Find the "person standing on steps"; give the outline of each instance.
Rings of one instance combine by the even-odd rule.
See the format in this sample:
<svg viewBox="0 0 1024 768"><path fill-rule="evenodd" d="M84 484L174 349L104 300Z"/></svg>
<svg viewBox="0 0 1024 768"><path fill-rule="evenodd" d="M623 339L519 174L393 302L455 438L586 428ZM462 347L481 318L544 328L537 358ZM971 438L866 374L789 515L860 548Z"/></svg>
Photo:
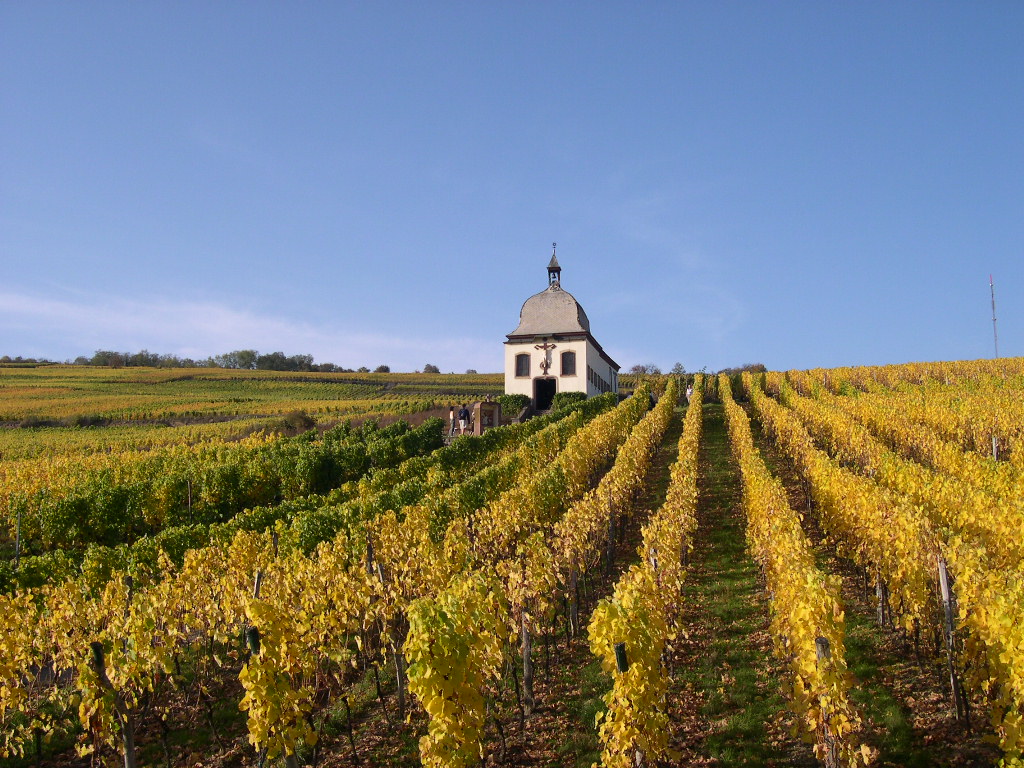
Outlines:
<svg viewBox="0 0 1024 768"><path fill-rule="evenodd" d="M458 412L460 434L464 434L469 421L470 415L467 406L464 404Z"/></svg>

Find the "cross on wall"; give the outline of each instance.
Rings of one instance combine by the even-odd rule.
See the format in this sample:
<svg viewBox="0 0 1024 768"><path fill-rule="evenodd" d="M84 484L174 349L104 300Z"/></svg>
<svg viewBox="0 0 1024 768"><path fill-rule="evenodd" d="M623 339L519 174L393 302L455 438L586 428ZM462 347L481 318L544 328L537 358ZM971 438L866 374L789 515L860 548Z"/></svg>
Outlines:
<svg viewBox="0 0 1024 768"><path fill-rule="evenodd" d="M550 357L550 351L556 348L556 344L546 343L539 345L535 345L536 349L545 351L540 365L543 375L547 375L551 364Z"/></svg>

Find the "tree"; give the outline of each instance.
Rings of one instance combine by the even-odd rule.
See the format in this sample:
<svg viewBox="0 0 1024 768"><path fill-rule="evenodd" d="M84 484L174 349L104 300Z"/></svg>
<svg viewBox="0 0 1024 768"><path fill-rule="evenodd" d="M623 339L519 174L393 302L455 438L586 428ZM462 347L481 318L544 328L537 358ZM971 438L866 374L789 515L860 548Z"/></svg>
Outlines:
<svg viewBox="0 0 1024 768"><path fill-rule="evenodd" d="M423 369L423 373L436 374L440 373L440 370L438 366L427 363Z"/></svg>
<svg viewBox="0 0 1024 768"><path fill-rule="evenodd" d="M256 368L259 370L272 370L279 371L288 370L287 359L283 352L278 351L260 355L256 358Z"/></svg>
<svg viewBox="0 0 1024 768"><path fill-rule="evenodd" d="M236 355L237 367L241 369L254 369L256 366L256 361L259 356L257 350L247 349L245 350L239 350L234 353Z"/></svg>
<svg viewBox="0 0 1024 768"><path fill-rule="evenodd" d="M119 368L123 366L125 361L125 355L121 353L109 350L97 350L91 360L91 365L98 366L107 366L115 368Z"/></svg>
<svg viewBox="0 0 1024 768"><path fill-rule="evenodd" d="M251 350L237 350L220 355L215 358L216 364L220 367L231 369L252 369L257 367L257 360L260 356L257 351Z"/></svg>
<svg viewBox="0 0 1024 768"><path fill-rule="evenodd" d="M313 355L295 355L287 356L282 352L278 351L273 353L257 355L255 359L255 367L259 370L292 371L309 371L313 369Z"/></svg>
<svg viewBox="0 0 1024 768"><path fill-rule="evenodd" d="M673 366L670 372L673 375L679 376L683 375L687 372L684 367L680 362L676 362Z"/></svg>
<svg viewBox="0 0 1024 768"><path fill-rule="evenodd" d="M148 350L144 349L136 353L127 356L125 363L128 366L134 366L155 367L159 365L160 361L160 355L156 353L150 353Z"/></svg>
<svg viewBox="0 0 1024 768"><path fill-rule="evenodd" d="M471 368L466 370L466 374L472 375L476 375L478 373L476 369Z"/></svg>
<svg viewBox="0 0 1024 768"><path fill-rule="evenodd" d="M636 375L648 374L649 375L661 375L661 371L659 367L651 362L646 364L638 364L631 367L629 373Z"/></svg>
<svg viewBox="0 0 1024 768"><path fill-rule="evenodd" d="M299 354L293 355L287 358L288 370L308 372L312 370L314 357L309 354Z"/></svg>
<svg viewBox="0 0 1024 768"><path fill-rule="evenodd" d="M368 373L370 369L365 366L360 366L356 371L356 372L363 373Z"/></svg>
<svg viewBox="0 0 1024 768"><path fill-rule="evenodd" d="M374 369L374 373L390 373L391 371L390 366L382 364L378 366Z"/></svg>

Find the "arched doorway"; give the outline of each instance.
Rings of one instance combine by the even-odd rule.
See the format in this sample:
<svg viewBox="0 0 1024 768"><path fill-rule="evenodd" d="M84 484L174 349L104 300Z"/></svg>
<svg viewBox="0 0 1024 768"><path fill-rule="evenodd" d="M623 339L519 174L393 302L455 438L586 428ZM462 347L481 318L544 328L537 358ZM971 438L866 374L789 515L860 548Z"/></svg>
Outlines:
<svg viewBox="0 0 1024 768"><path fill-rule="evenodd" d="M545 411L550 410L556 390L557 384L555 378L534 378L534 402L536 411Z"/></svg>

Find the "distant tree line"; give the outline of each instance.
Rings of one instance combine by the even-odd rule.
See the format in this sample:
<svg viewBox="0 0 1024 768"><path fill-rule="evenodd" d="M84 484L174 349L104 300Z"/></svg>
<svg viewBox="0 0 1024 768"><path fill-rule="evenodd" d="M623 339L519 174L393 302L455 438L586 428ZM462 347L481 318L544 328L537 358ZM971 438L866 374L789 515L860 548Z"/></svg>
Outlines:
<svg viewBox="0 0 1024 768"><path fill-rule="evenodd" d="M312 355L306 354L287 355L279 351L263 353L250 349L236 350L204 359L196 359L170 354L153 353L145 349L134 353L98 349L91 357L79 356L73 362L77 365L84 365L114 367L153 367L176 368L209 367L230 369L317 372L350 372L354 371L331 363L316 364Z"/></svg>
<svg viewBox="0 0 1024 768"><path fill-rule="evenodd" d="M65 363L87 366L99 366L115 368L133 367L188 368L204 367L229 369L316 372L369 373L371 369L365 366L352 369L328 362L316 364L311 354L286 355L282 352L260 353L253 349L237 350L203 359L196 359L170 354L154 353L144 349L134 353L109 350L96 350L91 357L81 356ZM0 359L0 365L49 365L58 362L43 358L12 357L4 354ZM423 368L423 373L441 373L438 366L428 363ZM382 364L373 369L373 373L391 373L390 365ZM468 369L467 373L476 373L475 369Z"/></svg>
<svg viewBox="0 0 1024 768"><path fill-rule="evenodd" d="M80 356L71 361L63 362L86 366L101 366L114 368L129 367L191 368L202 367L234 369L317 372L369 372L368 368L351 369L328 362L316 364L311 354L286 355L282 352L260 353L255 350L238 350L202 359L196 359L170 354L159 354L144 349L134 353L111 350L96 350L92 356ZM46 365L58 362L44 358L13 357L6 355L0 357L0 365ZM390 368L385 365L377 366L377 372L389 372Z"/></svg>
<svg viewBox="0 0 1024 768"><path fill-rule="evenodd" d="M19 356L13 357L5 355L0 358L0 365L23 365L27 366L38 365L49 365L55 362L45 358L36 358Z"/></svg>
<svg viewBox="0 0 1024 768"><path fill-rule="evenodd" d="M644 364L638 364L634 365L629 369L629 373L633 375L661 375L662 371L658 365L651 363Z"/></svg>

